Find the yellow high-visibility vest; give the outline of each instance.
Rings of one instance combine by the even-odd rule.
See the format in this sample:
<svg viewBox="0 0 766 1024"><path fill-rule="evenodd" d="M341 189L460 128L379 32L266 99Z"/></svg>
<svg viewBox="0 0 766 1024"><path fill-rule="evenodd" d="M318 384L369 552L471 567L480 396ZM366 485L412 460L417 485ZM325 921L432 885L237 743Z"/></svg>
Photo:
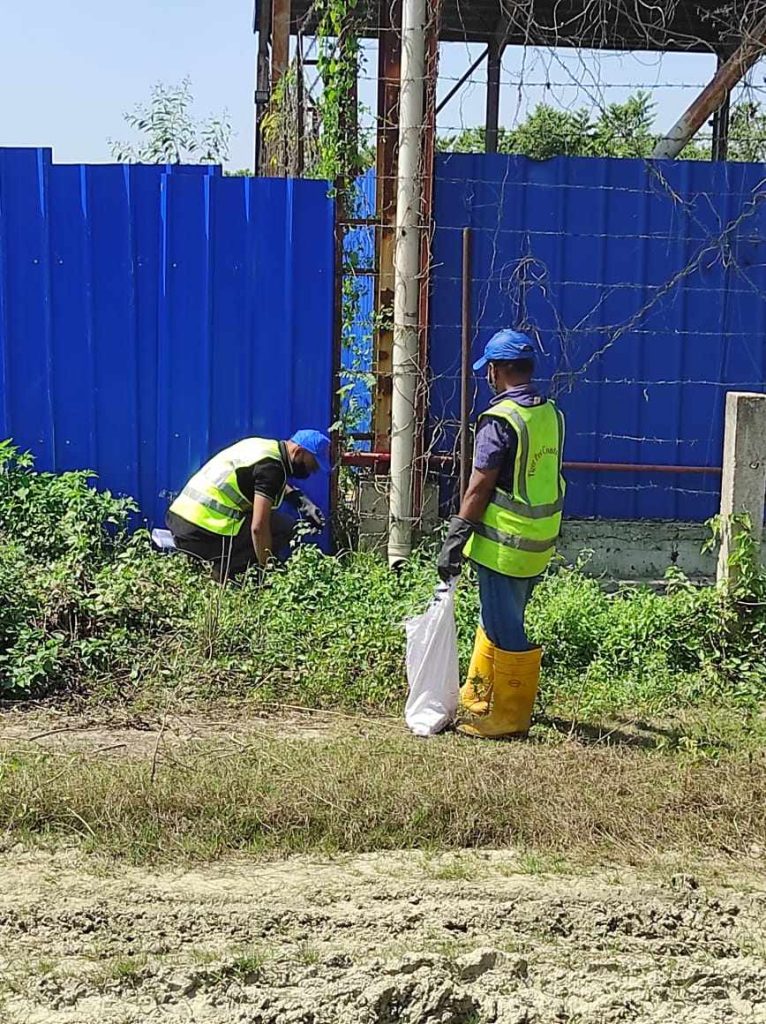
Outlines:
<svg viewBox="0 0 766 1024"><path fill-rule="evenodd" d="M515 431L517 443L511 492L496 488L481 521L475 528L464 549L464 556L479 564L505 575L528 578L539 575L549 563L555 551L555 543L560 533L565 485L562 473L564 422L562 414L551 400L536 406L525 407L510 399L504 399L486 411L479 420L488 415L503 418Z"/></svg>
<svg viewBox="0 0 766 1024"><path fill-rule="evenodd" d="M253 503L241 493L237 479L237 471L268 458L283 464L279 443L275 440L247 437L217 454L191 478L171 506L170 511L187 521L217 535L226 536L235 536L252 511ZM285 491L284 487L273 507L278 507L282 502Z"/></svg>

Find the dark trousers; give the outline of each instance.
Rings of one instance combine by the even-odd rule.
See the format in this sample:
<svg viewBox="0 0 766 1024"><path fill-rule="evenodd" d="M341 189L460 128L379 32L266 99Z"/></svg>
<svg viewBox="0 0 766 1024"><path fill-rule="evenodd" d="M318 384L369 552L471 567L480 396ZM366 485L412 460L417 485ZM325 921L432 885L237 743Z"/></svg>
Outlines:
<svg viewBox="0 0 766 1024"><path fill-rule="evenodd" d="M212 564L214 577L220 581L242 574L249 566L259 564L253 544L250 521L245 521L237 535L229 537L220 536L198 529L188 536L175 532L173 520L169 518L168 525L173 535L177 549L193 557ZM271 515L272 549L274 556L282 562L289 556L289 543L295 531L296 520L281 511L273 511Z"/></svg>
<svg viewBox="0 0 766 1024"><path fill-rule="evenodd" d="M527 605L533 589L539 578L520 578L507 576L479 565L477 567L480 596L480 623L491 643L505 651L523 652L531 649L525 631L525 614Z"/></svg>

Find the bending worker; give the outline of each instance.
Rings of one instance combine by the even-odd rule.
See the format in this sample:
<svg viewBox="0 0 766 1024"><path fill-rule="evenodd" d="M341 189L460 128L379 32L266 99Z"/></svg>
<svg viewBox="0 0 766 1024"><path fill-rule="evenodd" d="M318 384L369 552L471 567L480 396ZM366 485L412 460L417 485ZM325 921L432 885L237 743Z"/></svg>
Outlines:
<svg viewBox="0 0 766 1024"><path fill-rule="evenodd" d="M326 523L321 510L297 488L288 484L288 479L304 479L318 471L329 472L330 439L316 430L300 430L288 441L246 438L217 454L191 478L168 510L166 521L178 549L213 564L215 577L220 581L242 572L253 564L265 567L272 556L279 557L294 532L296 521L279 509L283 502L292 505L312 527L320 531Z"/></svg>
<svg viewBox="0 0 766 1024"><path fill-rule="evenodd" d="M560 528L565 487L561 473L564 426L563 417L552 401L542 396L531 380L534 369L534 348L527 335L507 329L493 335L473 370L479 371L488 366L488 382L495 396L478 421L472 474L458 514L452 518L438 561L438 573L445 582L459 575L464 555L477 566L480 597L480 621L466 683L461 687L459 732L476 737L498 738L527 733L538 686L542 651L528 643L524 623L526 606L535 583L552 558Z"/></svg>

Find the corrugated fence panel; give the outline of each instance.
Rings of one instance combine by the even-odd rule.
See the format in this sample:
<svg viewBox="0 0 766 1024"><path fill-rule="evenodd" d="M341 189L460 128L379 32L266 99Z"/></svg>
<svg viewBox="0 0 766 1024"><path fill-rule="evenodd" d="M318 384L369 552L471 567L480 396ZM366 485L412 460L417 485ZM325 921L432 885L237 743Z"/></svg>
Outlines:
<svg viewBox="0 0 766 1024"><path fill-rule="evenodd" d="M71 166L52 164L48 150L0 150L0 433L33 452L41 469L93 468L106 488L137 497L143 514L153 523L161 522L170 497L212 452L249 433L283 437L301 426L327 428L331 416L333 304L333 205L327 183L226 177L213 167ZM329 497L328 481L312 481L307 490L326 508Z"/></svg>
<svg viewBox="0 0 766 1024"><path fill-rule="evenodd" d="M359 433L370 433L372 425L372 389L370 376L372 369L372 347L374 316L375 279L369 272L375 268L375 228L371 225L361 225L348 228L345 237L346 274L345 278L346 312L343 343L341 385L343 389L343 406L348 422ZM357 179L351 214L355 219L373 219L375 215L376 193L376 174L373 168ZM370 449L370 442L357 442L356 448Z"/></svg>
<svg viewBox="0 0 766 1024"><path fill-rule="evenodd" d="M3 256L3 330L10 343L4 346L5 388L5 434L11 425L24 436L24 444L34 449L44 463L49 465L54 462L55 438L51 383L53 374L51 332L48 199L46 189L47 170L50 162L50 150L9 150L0 150L0 233Z"/></svg>
<svg viewBox="0 0 766 1024"><path fill-rule="evenodd" d="M96 467L109 467L109 487L120 493L137 495L139 490L138 390L139 386L133 270L132 217L127 167L102 166L88 168L85 176L88 199L90 247L90 284L92 299L92 343L95 404Z"/></svg>
<svg viewBox="0 0 766 1024"><path fill-rule="evenodd" d="M88 202L87 173L85 167L63 166L49 174L52 329L55 371L51 384L56 426L54 466L61 470L96 467L98 460L96 432L96 390L92 316L92 288L82 285L91 280L91 256L88 223ZM23 437L20 428L16 423L8 432Z"/></svg>
<svg viewBox="0 0 766 1024"><path fill-rule="evenodd" d="M559 158L540 163L518 157L449 155L437 159L433 285L430 344L432 373L431 429L443 431L442 449L452 448L459 411L461 232L464 225L473 228L473 295L474 353L478 353L495 330L508 325L527 327L537 333L541 348L540 375L568 414L568 460L679 466L720 466L725 391L734 388L764 391L766 376L766 247L762 165ZM568 515L704 520L718 509L718 477L676 473L590 472L569 473ZM476 409L484 408L490 398L485 382L479 382Z"/></svg>
<svg viewBox="0 0 766 1024"><path fill-rule="evenodd" d="M200 466L210 454L210 378L209 311L210 289L209 258L209 179L188 176L167 177L162 182L164 244L160 306L160 355L158 371L158 468L160 477L174 492L181 486L190 466Z"/></svg>

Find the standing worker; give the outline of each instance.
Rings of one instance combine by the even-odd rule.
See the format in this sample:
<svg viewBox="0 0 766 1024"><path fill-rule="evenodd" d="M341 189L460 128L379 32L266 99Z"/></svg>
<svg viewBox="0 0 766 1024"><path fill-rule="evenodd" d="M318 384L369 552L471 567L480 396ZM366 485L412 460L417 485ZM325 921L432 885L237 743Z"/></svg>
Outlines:
<svg viewBox="0 0 766 1024"><path fill-rule="evenodd" d="M488 382L495 396L478 421L472 474L457 516L453 516L438 561L438 572L444 582L459 576L464 555L476 564L480 591L480 620L467 679L460 692L460 732L474 737L499 738L528 733L539 680L542 650L529 645L524 628L525 610L534 585L551 560L560 530L565 484L561 474L564 433L564 418L553 402L542 396L531 380L534 369L534 348L528 336L506 328L495 334L487 344L483 356L473 365L476 372L488 366Z"/></svg>
<svg viewBox="0 0 766 1024"><path fill-rule="evenodd" d="M272 556L278 557L294 532L295 520L278 510L284 501L293 506L315 530L321 530L326 525L321 509L297 488L289 485L288 479L304 479L318 471L329 472L330 439L317 430L300 430L287 441L247 438L218 453L191 478L168 510L166 521L177 548L213 565L215 577L221 582L244 571L253 564L265 567Z"/></svg>

